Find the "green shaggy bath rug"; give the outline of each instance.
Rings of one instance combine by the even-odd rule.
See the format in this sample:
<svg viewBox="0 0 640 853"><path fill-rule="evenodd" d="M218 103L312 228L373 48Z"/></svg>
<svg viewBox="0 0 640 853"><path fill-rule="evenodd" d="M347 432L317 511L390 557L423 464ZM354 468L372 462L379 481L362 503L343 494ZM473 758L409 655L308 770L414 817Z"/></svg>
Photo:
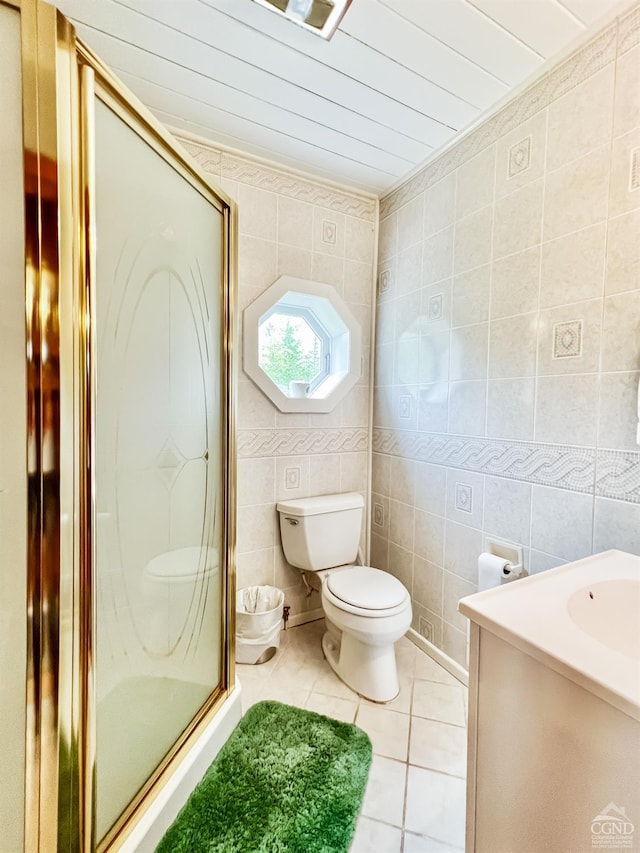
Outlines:
<svg viewBox="0 0 640 853"><path fill-rule="evenodd" d="M357 727L314 713L272 701L264 701L252 707L240 722L163 838L155 853L306 853L344 853L348 852L367 781L372 751L369 737Z"/></svg>

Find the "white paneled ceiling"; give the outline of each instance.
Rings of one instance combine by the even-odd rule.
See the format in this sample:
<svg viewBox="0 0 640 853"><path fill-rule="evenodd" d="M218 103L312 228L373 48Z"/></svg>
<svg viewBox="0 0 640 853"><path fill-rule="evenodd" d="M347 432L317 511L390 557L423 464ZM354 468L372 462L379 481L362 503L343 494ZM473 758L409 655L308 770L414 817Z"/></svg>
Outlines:
<svg viewBox="0 0 640 853"><path fill-rule="evenodd" d="M629 4L618 0L354 0L333 40L326 42L250 0L58 0L57 5L75 24L80 35L164 123L221 144L377 193L382 192L485 112L598 21Z"/></svg>

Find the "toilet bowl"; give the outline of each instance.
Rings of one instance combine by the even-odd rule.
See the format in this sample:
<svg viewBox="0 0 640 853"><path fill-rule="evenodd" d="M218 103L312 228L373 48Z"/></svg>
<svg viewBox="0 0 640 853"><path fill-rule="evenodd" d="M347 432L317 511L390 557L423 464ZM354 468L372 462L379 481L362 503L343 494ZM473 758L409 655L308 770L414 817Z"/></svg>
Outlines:
<svg viewBox="0 0 640 853"><path fill-rule="evenodd" d="M320 592L327 630L322 639L322 648L329 665L348 686L360 695L377 702L387 702L395 699L399 691L394 645L410 627L412 615L410 596L403 584L391 574L371 567L353 564L357 555L364 502L361 494L349 493L282 502L277 505L284 553L289 563L302 570L309 585Z"/></svg>
<svg viewBox="0 0 640 853"><path fill-rule="evenodd" d="M387 573L365 565L332 571L322 585L321 599L328 629L321 642L325 656L335 673L356 692L374 701L385 702L395 699L399 691L394 645L406 632L411 625L412 611L409 593L399 580Z"/></svg>

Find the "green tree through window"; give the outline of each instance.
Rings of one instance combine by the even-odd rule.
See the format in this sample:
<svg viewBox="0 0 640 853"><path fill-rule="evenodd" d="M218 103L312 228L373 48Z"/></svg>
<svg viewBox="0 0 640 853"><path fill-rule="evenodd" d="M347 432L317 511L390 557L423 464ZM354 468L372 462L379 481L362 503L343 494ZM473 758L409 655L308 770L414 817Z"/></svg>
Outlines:
<svg viewBox="0 0 640 853"><path fill-rule="evenodd" d="M273 315L268 322L260 327L260 352L259 363L262 370L287 394L290 382L295 381L311 382L320 372L322 360L321 343L318 337L303 319L297 318L293 320L285 315Z"/></svg>

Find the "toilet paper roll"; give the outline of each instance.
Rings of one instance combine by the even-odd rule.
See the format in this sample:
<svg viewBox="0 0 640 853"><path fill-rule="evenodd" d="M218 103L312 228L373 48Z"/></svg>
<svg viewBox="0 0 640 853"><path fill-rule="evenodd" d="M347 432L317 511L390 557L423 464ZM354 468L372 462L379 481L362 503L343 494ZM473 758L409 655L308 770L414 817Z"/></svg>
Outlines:
<svg viewBox="0 0 640 853"><path fill-rule="evenodd" d="M500 585L504 575L503 571L506 567L510 567L509 561L505 559L490 553L482 552L478 560L478 588L480 592Z"/></svg>

